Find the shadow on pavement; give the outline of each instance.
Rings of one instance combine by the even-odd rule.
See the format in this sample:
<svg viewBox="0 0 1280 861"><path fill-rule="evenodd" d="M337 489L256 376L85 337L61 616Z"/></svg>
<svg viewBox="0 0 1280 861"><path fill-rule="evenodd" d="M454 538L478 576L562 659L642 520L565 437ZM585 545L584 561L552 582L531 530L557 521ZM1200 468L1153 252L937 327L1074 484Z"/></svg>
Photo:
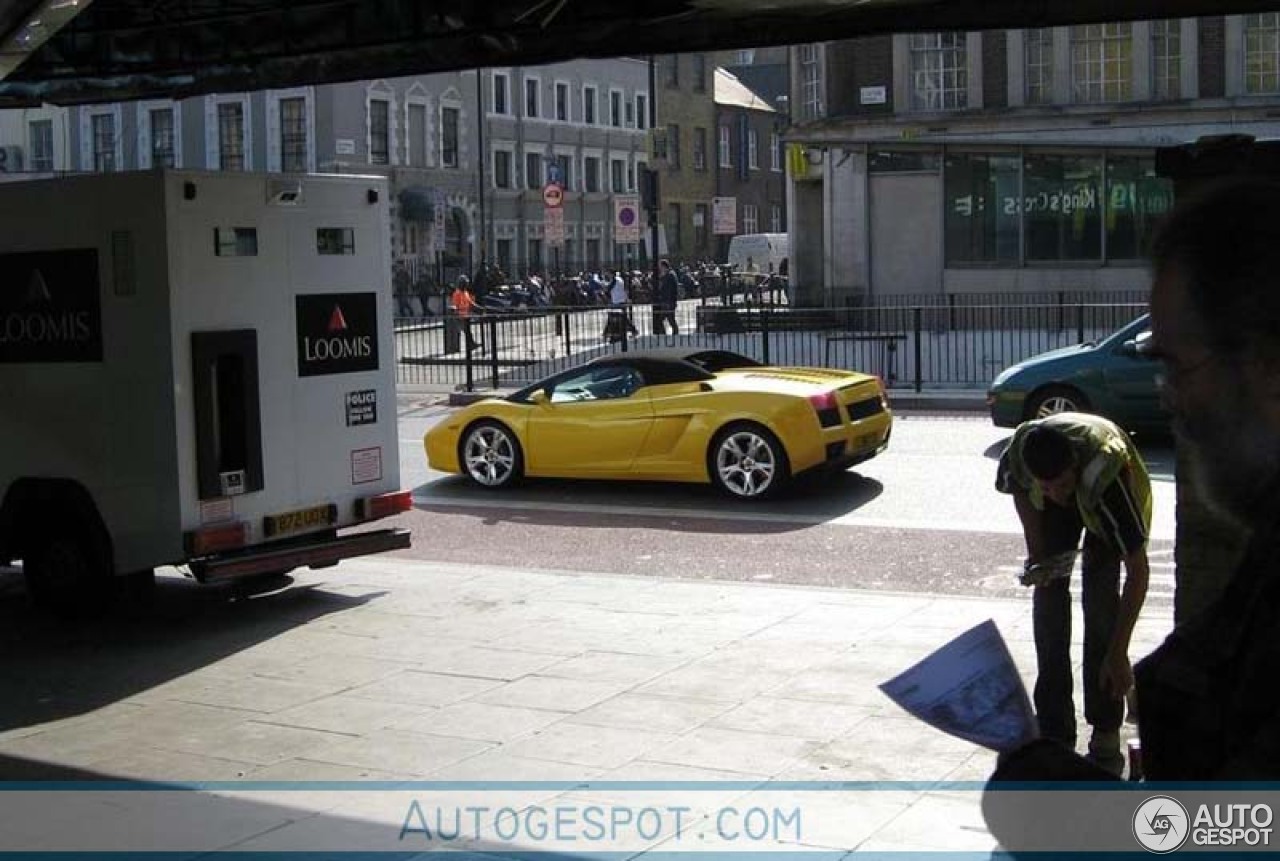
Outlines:
<svg viewBox="0 0 1280 861"><path fill-rule="evenodd" d="M630 482L548 479L527 480L517 487L497 492L478 487L465 478L453 476L422 485L414 490L415 509L463 515L469 511L486 521L515 520L533 524L562 525L572 523L586 527L614 528L617 518L625 518L629 527L645 528L647 524L638 518L655 517L653 527L668 531L719 534L749 533L763 534L791 532L842 517L865 506L884 492L882 483L852 471L833 473L817 473L802 475L772 499L755 502L735 501L708 485L656 482Z"/></svg>
<svg viewBox="0 0 1280 861"><path fill-rule="evenodd" d="M28 599L20 571L0 567L0 731L17 729L83 714L127 698L194 671L323 616L366 603L383 593L354 596L333 593L310 587L291 587L291 578L279 577L254 584L259 588L203 586L181 577L159 576L154 596L147 605L123 608L97 619L76 621L60 619L36 610ZM1 769L0 780L10 776Z"/></svg>
<svg viewBox="0 0 1280 861"><path fill-rule="evenodd" d="M385 861L409 861L448 851L450 859L538 859L542 861L567 861L598 856L545 848L554 837L535 829L513 808L486 818L483 836L470 827L450 828L451 816L432 816L431 790L424 787L420 796L412 784L389 785L384 781L245 782L242 790L225 780L208 787L177 782L147 781L0 754L0 774L28 785L8 787L10 803L0 809L0 853L10 857L85 858L100 854L114 857L212 858L227 851L243 857L376 858ZM493 839L500 820L517 843L500 843ZM358 804L359 809L346 814L342 801ZM482 791L472 796L457 794L456 799L486 798ZM508 800L521 797L507 792L502 797Z"/></svg>

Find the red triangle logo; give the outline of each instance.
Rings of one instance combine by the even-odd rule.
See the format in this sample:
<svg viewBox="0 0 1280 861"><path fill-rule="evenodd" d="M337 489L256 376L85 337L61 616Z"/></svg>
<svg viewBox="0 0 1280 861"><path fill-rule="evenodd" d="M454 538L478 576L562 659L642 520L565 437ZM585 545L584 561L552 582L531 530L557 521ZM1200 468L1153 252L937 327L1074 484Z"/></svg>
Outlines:
<svg viewBox="0 0 1280 861"><path fill-rule="evenodd" d="M25 299L28 304L50 304L52 299L45 280L39 269L34 269L29 280Z"/></svg>
<svg viewBox="0 0 1280 861"><path fill-rule="evenodd" d="M328 332L334 332L345 331L348 327L346 320L339 306L335 305L330 317L328 325Z"/></svg>

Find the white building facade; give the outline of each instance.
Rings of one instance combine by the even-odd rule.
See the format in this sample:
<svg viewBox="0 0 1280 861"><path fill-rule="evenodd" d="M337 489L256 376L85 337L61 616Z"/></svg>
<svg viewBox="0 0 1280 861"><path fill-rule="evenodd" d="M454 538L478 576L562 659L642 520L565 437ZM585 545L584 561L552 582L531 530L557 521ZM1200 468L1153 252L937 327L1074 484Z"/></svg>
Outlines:
<svg viewBox="0 0 1280 861"><path fill-rule="evenodd" d="M160 167L293 173L329 172L382 174L391 179L393 256L414 271L447 281L487 259L512 274L533 270L603 266L636 256L636 245L614 242L615 198L636 193L638 168L647 159L648 67L644 60L580 60L535 68L494 69L247 93L213 94L195 98L0 112L0 173L11 178L84 171L142 170ZM549 245L544 232L543 186L554 177L564 186L564 244Z"/></svg>

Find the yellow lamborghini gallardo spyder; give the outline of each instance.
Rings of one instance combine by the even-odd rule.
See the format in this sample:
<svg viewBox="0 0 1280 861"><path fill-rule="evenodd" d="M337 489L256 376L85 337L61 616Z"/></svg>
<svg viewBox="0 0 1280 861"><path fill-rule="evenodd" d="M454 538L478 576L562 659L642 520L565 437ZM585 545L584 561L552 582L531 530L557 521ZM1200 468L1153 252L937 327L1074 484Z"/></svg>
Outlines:
<svg viewBox="0 0 1280 861"><path fill-rule="evenodd" d="M740 500L764 498L782 487L790 477L817 467L846 468L881 453L888 444L893 419L880 380L858 372L817 368L770 367L725 350L688 348L611 354L554 375L503 398L488 399L465 407L430 429L423 442L432 469L463 474L485 488L503 488L525 477L593 478L711 483Z"/></svg>

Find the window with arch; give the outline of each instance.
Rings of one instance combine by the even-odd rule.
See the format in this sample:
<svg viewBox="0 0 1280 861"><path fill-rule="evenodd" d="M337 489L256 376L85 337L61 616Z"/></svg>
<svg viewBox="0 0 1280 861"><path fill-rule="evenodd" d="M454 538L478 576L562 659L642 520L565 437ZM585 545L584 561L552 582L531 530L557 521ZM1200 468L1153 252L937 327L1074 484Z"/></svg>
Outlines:
<svg viewBox="0 0 1280 861"><path fill-rule="evenodd" d="M453 105L442 105L440 112L440 158L442 167L456 168L460 166L460 107Z"/></svg>

